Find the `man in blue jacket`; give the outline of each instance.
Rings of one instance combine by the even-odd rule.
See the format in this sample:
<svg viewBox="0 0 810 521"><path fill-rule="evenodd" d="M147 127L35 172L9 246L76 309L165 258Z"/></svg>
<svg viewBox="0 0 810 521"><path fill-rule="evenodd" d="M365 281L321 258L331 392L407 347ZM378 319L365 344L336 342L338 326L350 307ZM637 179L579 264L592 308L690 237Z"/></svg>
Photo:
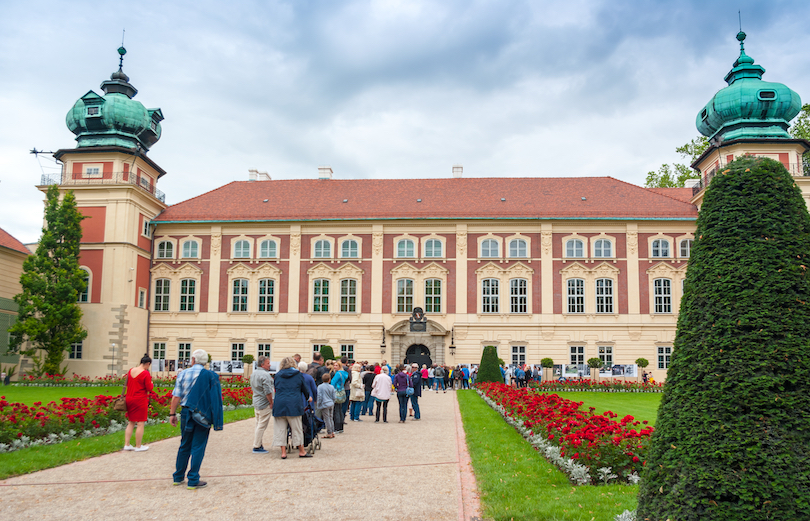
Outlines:
<svg viewBox="0 0 810 521"><path fill-rule="evenodd" d="M186 470L191 459L191 467L188 472L188 489L192 490L205 487L208 483L200 480L199 472L204 455L211 427L218 431L223 429L223 409L221 388L218 375L212 371L204 369L204 364L208 362L208 355L206 351L199 349L192 353L193 366L182 371L177 379L170 408L170 422L173 427L177 425L177 408L181 405L181 441L176 460L176 470L173 476L173 484L180 486L186 477Z"/></svg>

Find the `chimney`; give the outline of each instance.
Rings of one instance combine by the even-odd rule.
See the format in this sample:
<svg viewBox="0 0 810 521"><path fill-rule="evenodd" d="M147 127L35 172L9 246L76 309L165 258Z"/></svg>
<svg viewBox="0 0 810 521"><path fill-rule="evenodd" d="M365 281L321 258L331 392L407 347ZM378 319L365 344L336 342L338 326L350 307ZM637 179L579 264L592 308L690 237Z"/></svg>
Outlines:
<svg viewBox="0 0 810 521"><path fill-rule="evenodd" d="M256 169L249 169L249 181L256 181L257 179L258 173Z"/></svg>
<svg viewBox="0 0 810 521"><path fill-rule="evenodd" d="M454 165L452 168L453 178L462 178L463 170L463 166L461 165Z"/></svg>
<svg viewBox="0 0 810 521"><path fill-rule="evenodd" d="M270 175L266 172L258 172L258 180L261 181L270 181L271 179Z"/></svg>
<svg viewBox="0 0 810 521"><path fill-rule="evenodd" d="M319 179L322 180L327 180L332 179L332 177L333 171L331 167L327 166L320 166L319 168L318 166Z"/></svg>

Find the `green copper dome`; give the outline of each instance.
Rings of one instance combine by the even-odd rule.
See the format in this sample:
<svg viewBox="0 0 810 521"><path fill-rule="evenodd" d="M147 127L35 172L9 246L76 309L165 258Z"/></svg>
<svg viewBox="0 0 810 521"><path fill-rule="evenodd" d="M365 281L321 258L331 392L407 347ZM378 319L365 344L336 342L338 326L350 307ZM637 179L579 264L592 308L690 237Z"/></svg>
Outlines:
<svg viewBox="0 0 810 521"><path fill-rule="evenodd" d="M736 36L740 44L740 55L730 72L724 78L728 86L720 90L698 114L696 120L697 130L715 142L746 138L791 138L788 133L789 121L799 113L802 105L799 95L783 84L762 81L765 68L754 64L754 60L745 53L744 46L745 33L741 32Z"/></svg>
<svg viewBox="0 0 810 521"><path fill-rule="evenodd" d="M138 92L129 82L129 78L122 70L122 60L118 71L114 72L109 79L100 84L105 96L100 96L91 90L76 102L65 118L67 126L77 137L78 147L109 146L120 146L130 148L140 148L147 150L161 138L161 122L164 118L160 109L147 109L139 102L132 99ZM127 51L122 47L118 51L122 58Z"/></svg>

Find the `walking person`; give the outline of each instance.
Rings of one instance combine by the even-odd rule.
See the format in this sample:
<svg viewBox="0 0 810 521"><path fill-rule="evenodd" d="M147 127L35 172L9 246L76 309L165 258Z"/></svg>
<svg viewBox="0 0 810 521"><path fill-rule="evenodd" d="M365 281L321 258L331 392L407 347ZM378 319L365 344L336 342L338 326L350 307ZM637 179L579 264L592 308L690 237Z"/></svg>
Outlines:
<svg viewBox="0 0 810 521"><path fill-rule="evenodd" d="M394 386L396 390L399 406L400 423L405 423L407 416L407 406L409 398L408 389L412 387L412 381L410 376L407 371L403 367L395 377L394 382Z"/></svg>
<svg viewBox="0 0 810 521"><path fill-rule="evenodd" d="M216 431L223 430L223 416L222 393L218 375L212 371L203 368L208 361L208 353L199 348L192 353L193 366L182 371L176 382L172 395L169 417L171 426L177 426L177 407L182 406L180 423L181 427L181 439L176 460L176 470L173 475L173 484L179 487L188 477L188 489L197 489L207 486L207 482L201 481L199 473L204 456L211 427ZM190 459L191 465L186 474Z"/></svg>
<svg viewBox="0 0 810 521"><path fill-rule="evenodd" d="M383 413L383 422L387 424L387 407L392 391L392 382L389 376L389 370L387 366L383 366L380 373L375 376L372 385L372 394L377 404L375 423L380 421L380 414L381 408Z"/></svg>
<svg viewBox="0 0 810 521"><path fill-rule="evenodd" d="M305 450L302 422L302 417L304 413L304 405L301 397L303 393L308 402L312 403L312 398L302 373L296 367L296 363L294 357L287 357L282 360L274 379L274 386L275 390L273 406L274 430L273 446L281 448L281 459L287 459L287 429L290 428L292 445L298 448L299 457L313 457Z"/></svg>
<svg viewBox="0 0 810 521"><path fill-rule="evenodd" d="M126 379L126 414L128 422L125 432L125 444L123 450L128 451L147 451L150 447L142 445L145 424L148 418L149 393L153 391L153 384L150 372L152 358L146 353L140 361L140 365L129 370ZM136 442L134 448L130 443L134 429Z"/></svg>
<svg viewBox="0 0 810 521"><path fill-rule="evenodd" d="M463 368L462 366L462 388L464 389L468 389L470 388L469 381L470 375L470 371L468 367L464 366Z"/></svg>
<svg viewBox="0 0 810 521"><path fill-rule="evenodd" d="M452 369L450 366L445 366L443 369L443 375L444 391L446 394L447 388L451 388L452 391L451 385L451 381Z"/></svg>
<svg viewBox="0 0 810 521"><path fill-rule="evenodd" d="M351 403L350 416L351 421L361 422L360 416L361 410L365 397L365 393L362 380L360 375L361 367L360 363L355 363L352 367L352 377L350 385L350 399Z"/></svg>
<svg viewBox="0 0 810 521"><path fill-rule="evenodd" d="M316 410L320 411L320 415L324 422L327 434L325 438L335 438L334 427L334 407L335 391L330 382L330 377L328 373L324 373L321 380L322 382L317 389L318 392L317 397Z"/></svg>
<svg viewBox="0 0 810 521"><path fill-rule="evenodd" d="M263 447L263 437L272 417L272 408L274 393L274 384L272 375L269 373L270 363L270 359L265 356L259 356L257 360L258 367L255 372L251 375L250 382L253 393L253 399L254 415L256 419L256 425L254 433L253 453L260 454L267 454L269 451Z"/></svg>
<svg viewBox="0 0 810 521"><path fill-rule="evenodd" d="M418 401L421 396L422 390L422 384L424 381L422 374L419 370L417 364L413 364L412 385L413 383L413 393L410 397L411 405L411 414L416 422L421 419L420 409Z"/></svg>
<svg viewBox="0 0 810 521"><path fill-rule="evenodd" d="M334 388L336 392L335 403L333 410L335 430L337 434L343 434L345 416L342 411L343 403L347 401L348 397L344 389L345 382L348 377L348 373L344 370L340 361L335 361L333 365L334 373L331 380L331 384Z"/></svg>
<svg viewBox="0 0 810 521"><path fill-rule="evenodd" d="M438 392L440 387L445 394L446 392L446 388L444 384L444 378L445 374L444 369L441 365L437 365L434 371L435 379L434 377L435 383L435 391Z"/></svg>
<svg viewBox="0 0 810 521"><path fill-rule="evenodd" d="M435 369L435 364L432 364L428 370L428 388L429 390L433 390L434 385Z"/></svg>

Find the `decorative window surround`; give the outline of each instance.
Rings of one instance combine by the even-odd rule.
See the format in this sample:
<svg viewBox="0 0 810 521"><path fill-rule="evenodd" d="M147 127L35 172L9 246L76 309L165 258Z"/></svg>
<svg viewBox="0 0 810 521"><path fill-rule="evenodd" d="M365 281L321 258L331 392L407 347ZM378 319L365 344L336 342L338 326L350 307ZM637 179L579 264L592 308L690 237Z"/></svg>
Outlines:
<svg viewBox="0 0 810 521"><path fill-rule="evenodd" d="M179 240L180 248L178 251L181 260L184 259L201 259L201 246L202 242L200 238L192 236L188 236Z"/></svg>
<svg viewBox="0 0 810 521"><path fill-rule="evenodd" d="M428 279L437 279L441 281L441 286L442 294L440 295L442 306L442 311L439 315L444 317L446 314L447 293L446 292L449 270L434 262L428 264L421 267L417 267L407 261L389 271L392 275L392 289L391 316L409 314L408 312L397 313L397 281L401 279L410 279L414 281L414 293L413 297L414 307L420 307L425 309L425 281ZM430 313L436 315L436 313Z"/></svg>
<svg viewBox="0 0 810 521"><path fill-rule="evenodd" d="M617 241L614 236L610 236L604 233L589 238L590 245L591 259L596 259L591 261L592 262L603 259L615 259L617 255L616 249ZM598 241L605 241L606 240L610 242L610 255L604 255L604 248L602 248L602 256L597 256L597 250L596 246Z"/></svg>
<svg viewBox="0 0 810 521"><path fill-rule="evenodd" d="M649 310L650 316L677 316L683 291L683 281L686 276L687 263L685 263L677 268L666 262L659 262L645 272L648 274ZM655 293L654 280L661 278L671 280L670 287L671 312L665 313L655 313Z"/></svg>
<svg viewBox="0 0 810 521"><path fill-rule="evenodd" d="M310 238L310 258L313 262L315 261L332 260L336 258L336 242L334 238L323 234ZM329 251L327 252L323 251L323 248L316 248L319 241L325 241L329 246Z"/></svg>
<svg viewBox="0 0 810 521"><path fill-rule="evenodd" d="M161 237L153 239L156 244L155 251L155 259L168 260L174 259L180 252L177 249L177 241L169 237Z"/></svg>
<svg viewBox="0 0 810 521"><path fill-rule="evenodd" d="M170 280L169 310L173 315L177 313L180 308L180 292L182 279L191 279L195 280L195 286L197 290L195 296L199 299L201 292L200 290L203 271L193 264L186 262L179 265L171 265L167 263L161 262L150 270L152 274L153 282L153 292L155 287L155 281L159 279L166 279ZM199 305L195 305L195 313L199 313Z"/></svg>
<svg viewBox="0 0 810 521"><path fill-rule="evenodd" d="M656 235L648 238L648 256L650 263L655 262L655 259L668 258L674 258L674 249L675 243L670 236L659 233ZM666 245L661 242L660 241L666 241Z"/></svg>
<svg viewBox="0 0 810 521"><path fill-rule="evenodd" d="M567 287L567 279L583 279L585 282L584 286L585 292L585 308L584 315L593 317L597 315L596 304L596 279L613 279L613 313L598 313L599 316L614 315L618 316L618 283L620 270L607 262L602 262L596 266L588 267L579 262L575 262L559 271L561 272L564 291ZM563 306L563 315L567 315L582 316L582 313L568 313L567 300Z"/></svg>
<svg viewBox="0 0 810 521"><path fill-rule="evenodd" d="M521 262L517 262L507 268L490 262L475 271L477 278L476 284L477 302L477 316L492 316L494 313L483 313L482 280L487 279L499 279L499 311L496 315L506 316L510 315L510 280L518 278L527 280L527 312L518 314L522 316L529 316L533 314L532 304L534 287L532 283L534 270Z"/></svg>
<svg viewBox="0 0 810 521"><path fill-rule="evenodd" d="M263 311L262 315L278 315L278 302L279 284L282 272L279 268L268 262L265 262L258 266L250 266L243 263L236 264L227 270L228 279L227 286L228 290L226 295L220 295L220 298L227 298L227 311L232 314L232 302L233 280L238 279L244 279L248 280L248 303L247 312L251 315L258 313L259 305L259 290L258 281L261 279L272 279L274 282L274 289L276 296L273 312ZM245 312L237 312L242 314Z"/></svg>
<svg viewBox="0 0 810 521"><path fill-rule="evenodd" d="M691 250L694 246L694 233L689 233L685 235L679 236L675 239L675 253L678 259L686 261L690 258ZM684 250L684 241L691 241L688 246L685 253Z"/></svg>
<svg viewBox="0 0 810 521"><path fill-rule="evenodd" d="M338 238L337 242L339 250L336 252L340 259L355 259L360 260L363 256L363 245L362 238L356 236L351 234ZM346 253L355 253L347 246L348 251L345 251L344 244L347 241L354 241L356 244L356 255L343 255Z"/></svg>
<svg viewBox="0 0 810 521"><path fill-rule="evenodd" d="M564 261L567 259L587 259L589 255L588 248L590 244L588 238L575 233L561 238L562 244L562 256ZM569 241L580 241L582 246L581 255L579 255L580 251L574 247L574 251L569 251Z"/></svg>
<svg viewBox="0 0 810 521"><path fill-rule="evenodd" d="M419 249L420 240L416 237L409 234L404 234L393 237L393 255L395 259L417 259L420 253ZM412 252L406 250L401 253L400 248L400 243L403 241L411 241L413 248Z"/></svg>
<svg viewBox="0 0 810 521"><path fill-rule="evenodd" d="M241 235L232 238L230 242L230 250L231 262L248 261L253 258L253 254L255 250L255 240L252 238L245 235ZM247 252L244 251L244 245L243 241L247 243ZM237 246L240 246L239 251L237 251ZM237 254L243 255L247 256L237 256Z"/></svg>
<svg viewBox="0 0 810 521"><path fill-rule="evenodd" d="M308 294L307 313L310 315L360 315L362 308L362 290L364 270L351 263L345 263L337 269L322 262L312 267L307 271L308 277ZM357 281L356 290L356 312L352 313L348 312L341 313L340 282L343 279L353 279ZM325 279L329 281L329 306L327 312L313 312L314 306L314 301L313 284L316 279Z"/></svg>
<svg viewBox="0 0 810 521"><path fill-rule="evenodd" d="M490 233L478 238L477 243L477 248L476 252L479 262L495 259L505 259L504 250L504 241L502 237ZM496 251L493 251L492 244L486 241L495 241L497 246ZM488 246L485 252L484 250L484 246Z"/></svg>
<svg viewBox="0 0 810 521"><path fill-rule="evenodd" d="M278 237L270 235L266 235L257 239L256 240L257 249L255 257L260 260L269 259L276 260L280 259L281 255L280 256L281 239ZM275 248L269 247L270 251L268 252L265 244L266 241L271 241L275 243ZM265 254L269 253L269 255Z"/></svg>
<svg viewBox="0 0 810 521"><path fill-rule="evenodd" d="M420 239L421 243L421 257L426 260L443 259L447 257L446 238L434 233ZM439 241L440 252L436 252L435 243L431 243L432 247L429 252L428 241ZM436 253L440 253L437 256Z"/></svg>
<svg viewBox="0 0 810 521"><path fill-rule="evenodd" d="M506 252L507 257L511 259L531 259L531 241L530 237L519 234L514 235L505 238ZM521 252L519 251L517 255L513 255L513 241L517 240L522 240L525 244L525 251Z"/></svg>

